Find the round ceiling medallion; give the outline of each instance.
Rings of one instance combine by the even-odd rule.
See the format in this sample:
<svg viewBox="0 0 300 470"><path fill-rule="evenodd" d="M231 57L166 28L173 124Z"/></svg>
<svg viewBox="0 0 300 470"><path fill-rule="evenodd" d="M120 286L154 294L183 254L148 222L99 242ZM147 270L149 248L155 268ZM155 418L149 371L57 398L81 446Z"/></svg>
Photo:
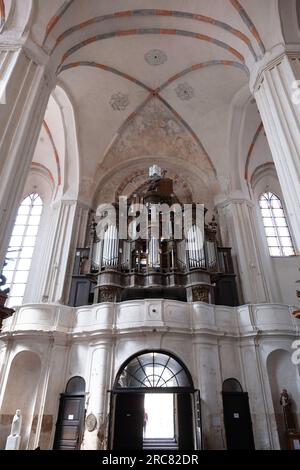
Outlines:
<svg viewBox="0 0 300 470"><path fill-rule="evenodd" d="M120 92L117 93L112 95L110 100L110 104L113 109L113 110L124 111L129 104L129 96L124 94Z"/></svg>
<svg viewBox="0 0 300 470"><path fill-rule="evenodd" d="M187 100L185 101L192 99L194 96L194 90L189 84L185 82L186 83L181 83L176 87L175 91L179 99L183 100Z"/></svg>
<svg viewBox="0 0 300 470"><path fill-rule="evenodd" d="M155 49L148 51L145 55L145 59L148 64L151 65L155 66L164 64L167 60L167 56L165 52L159 49Z"/></svg>

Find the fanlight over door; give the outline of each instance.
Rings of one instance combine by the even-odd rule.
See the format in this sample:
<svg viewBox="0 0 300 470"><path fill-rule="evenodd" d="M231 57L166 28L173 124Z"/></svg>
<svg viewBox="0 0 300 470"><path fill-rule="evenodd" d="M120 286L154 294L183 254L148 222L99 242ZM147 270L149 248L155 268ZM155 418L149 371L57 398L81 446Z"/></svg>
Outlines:
<svg viewBox="0 0 300 470"><path fill-rule="evenodd" d="M127 388L176 388L181 387L193 389L192 381L183 365L174 358L163 353L153 352L148 352L135 357L122 369L117 378L115 389Z"/></svg>

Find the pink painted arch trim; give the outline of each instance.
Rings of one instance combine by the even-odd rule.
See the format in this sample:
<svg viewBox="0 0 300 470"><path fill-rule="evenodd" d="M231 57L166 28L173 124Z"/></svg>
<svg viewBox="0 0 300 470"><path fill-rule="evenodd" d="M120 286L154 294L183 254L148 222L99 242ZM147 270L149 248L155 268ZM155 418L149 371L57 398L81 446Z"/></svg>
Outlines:
<svg viewBox="0 0 300 470"><path fill-rule="evenodd" d="M1 28L4 24L6 19L5 10L5 5L4 0L0 0L0 26Z"/></svg>
<svg viewBox="0 0 300 470"><path fill-rule="evenodd" d="M208 42L224 49L239 59L241 63L245 63L245 59L243 55L238 52L238 51L227 44L215 38L202 34L196 33L189 31L165 28L143 28L141 29L137 29L121 30L99 35L93 36L77 44L68 50L63 56L57 71L58 74L62 66L66 59L79 50L84 47L95 42L103 40L117 37L121 37L137 35L144 35L148 34L152 35L174 35L182 37L188 37L190 38Z"/></svg>
<svg viewBox="0 0 300 470"><path fill-rule="evenodd" d="M36 162L32 162L31 166L34 168L34 167L39 168L45 172L49 177L52 183L55 184L55 181L53 176L51 172L47 167L40 163Z"/></svg>
<svg viewBox="0 0 300 470"><path fill-rule="evenodd" d="M208 16L186 12L170 10L148 9L139 9L133 10L123 11L91 18L68 29L59 35L51 52L53 52L62 41L75 32L80 31L90 26L101 22L118 18L135 17L145 17L149 16L153 17L158 16L186 19L202 22L218 27L238 38L246 44L255 60L257 60L257 56L251 42L250 38L245 34L239 30L224 22Z"/></svg>

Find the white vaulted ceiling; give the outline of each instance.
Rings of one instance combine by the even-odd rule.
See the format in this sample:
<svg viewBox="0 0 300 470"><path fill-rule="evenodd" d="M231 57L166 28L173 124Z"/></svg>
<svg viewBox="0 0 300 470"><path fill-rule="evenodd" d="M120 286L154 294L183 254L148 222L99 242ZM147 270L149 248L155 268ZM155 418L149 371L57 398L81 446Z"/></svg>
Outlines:
<svg viewBox="0 0 300 470"><path fill-rule="evenodd" d="M211 194L218 191L218 178L231 171L241 172L232 158L229 142L234 100L241 90L248 87L249 71L268 49L283 40L281 31L277 0L121 0L82 0L52 1L36 0L30 36L48 54L61 86L67 91L74 105L77 125L81 179L81 191L86 199L95 198L100 186L102 192L107 188L106 199L122 181L137 172L143 173L143 165L156 161L175 174L179 175L197 196L210 198ZM192 148L190 152L180 151L179 139ZM197 190L197 182L202 185L202 191ZM130 144L135 147L130 153Z"/></svg>

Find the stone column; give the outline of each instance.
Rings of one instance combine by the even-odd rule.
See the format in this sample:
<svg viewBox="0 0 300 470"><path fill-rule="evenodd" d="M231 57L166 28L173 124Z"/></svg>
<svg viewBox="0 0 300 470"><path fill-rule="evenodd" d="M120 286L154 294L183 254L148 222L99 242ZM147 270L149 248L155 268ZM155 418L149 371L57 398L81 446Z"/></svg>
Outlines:
<svg viewBox="0 0 300 470"><path fill-rule="evenodd" d="M266 134L271 150L283 194L293 235L298 253L300 249L300 133L300 82L296 82L300 79L300 53L282 53L270 62L262 65L256 77L252 76L252 83L251 87L260 112Z"/></svg>
<svg viewBox="0 0 300 470"><path fill-rule="evenodd" d="M260 348L259 341L255 338L244 339L240 341L242 365L244 372L244 377L246 389L245 392L248 392L249 396L249 403L255 443L255 448L258 450L267 450L278 449L278 439L274 432L275 429L271 421L268 405L268 401L264 384L264 372L261 367Z"/></svg>
<svg viewBox="0 0 300 470"><path fill-rule="evenodd" d="M111 371L112 367L111 363L112 359L112 343L110 339L108 339L96 344L93 347L91 362L90 381L88 390L89 394L88 404L86 416L93 415L96 417L97 423L95 430L87 430L86 428L83 443L83 450L102 450L107 448L107 435L109 423L109 397L108 389L110 389L111 383Z"/></svg>
<svg viewBox="0 0 300 470"><path fill-rule="evenodd" d="M62 200L54 205L52 217L50 219L50 233L48 241L46 243L48 256L45 271L40 275L44 277L44 286L42 298L43 302L55 302L66 303L68 299L76 247L84 247L89 214L89 208L77 201Z"/></svg>
<svg viewBox="0 0 300 470"><path fill-rule="evenodd" d="M204 450L222 450L226 448L225 435L223 427L223 422L222 386L221 374L217 340L200 337L195 339L193 346L194 355L196 362L198 382L198 386L200 390L201 404L202 429Z"/></svg>
<svg viewBox="0 0 300 470"><path fill-rule="evenodd" d="M47 349L45 343L44 359L43 357L42 366L37 392L37 396L34 410L33 411L33 418L31 426L31 430L27 450L33 450L37 448L40 442L40 437L41 433L47 394L51 371L51 366L53 362L54 337L51 333L48 340L49 342Z"/></svg>
<svg viewBox="0 0 300 470"><path fill-rule="evenodd" d="M0 44L0 76L1 80L0 91L0 183L0 270L1 270L9 241L15 218L31 163L51 90L54 85L45 65L41 65L43 57L31 59L29 51L19 46L11 46Z"/></svg>
<svg viewBox="0 0 300 470"><path fill-rule="evenodd" d="M223 240L223 244L232 246L232 254L235 266L238 281L240 281L242 298L240 300L244 303L275 303L281 301L278 297L278 291L271 264L271 260L261 239L255 207L250 200L230 198L218 204L217 207L221 225L224 233L224 228L226 225L228 236L228 240Z"/></svg>

